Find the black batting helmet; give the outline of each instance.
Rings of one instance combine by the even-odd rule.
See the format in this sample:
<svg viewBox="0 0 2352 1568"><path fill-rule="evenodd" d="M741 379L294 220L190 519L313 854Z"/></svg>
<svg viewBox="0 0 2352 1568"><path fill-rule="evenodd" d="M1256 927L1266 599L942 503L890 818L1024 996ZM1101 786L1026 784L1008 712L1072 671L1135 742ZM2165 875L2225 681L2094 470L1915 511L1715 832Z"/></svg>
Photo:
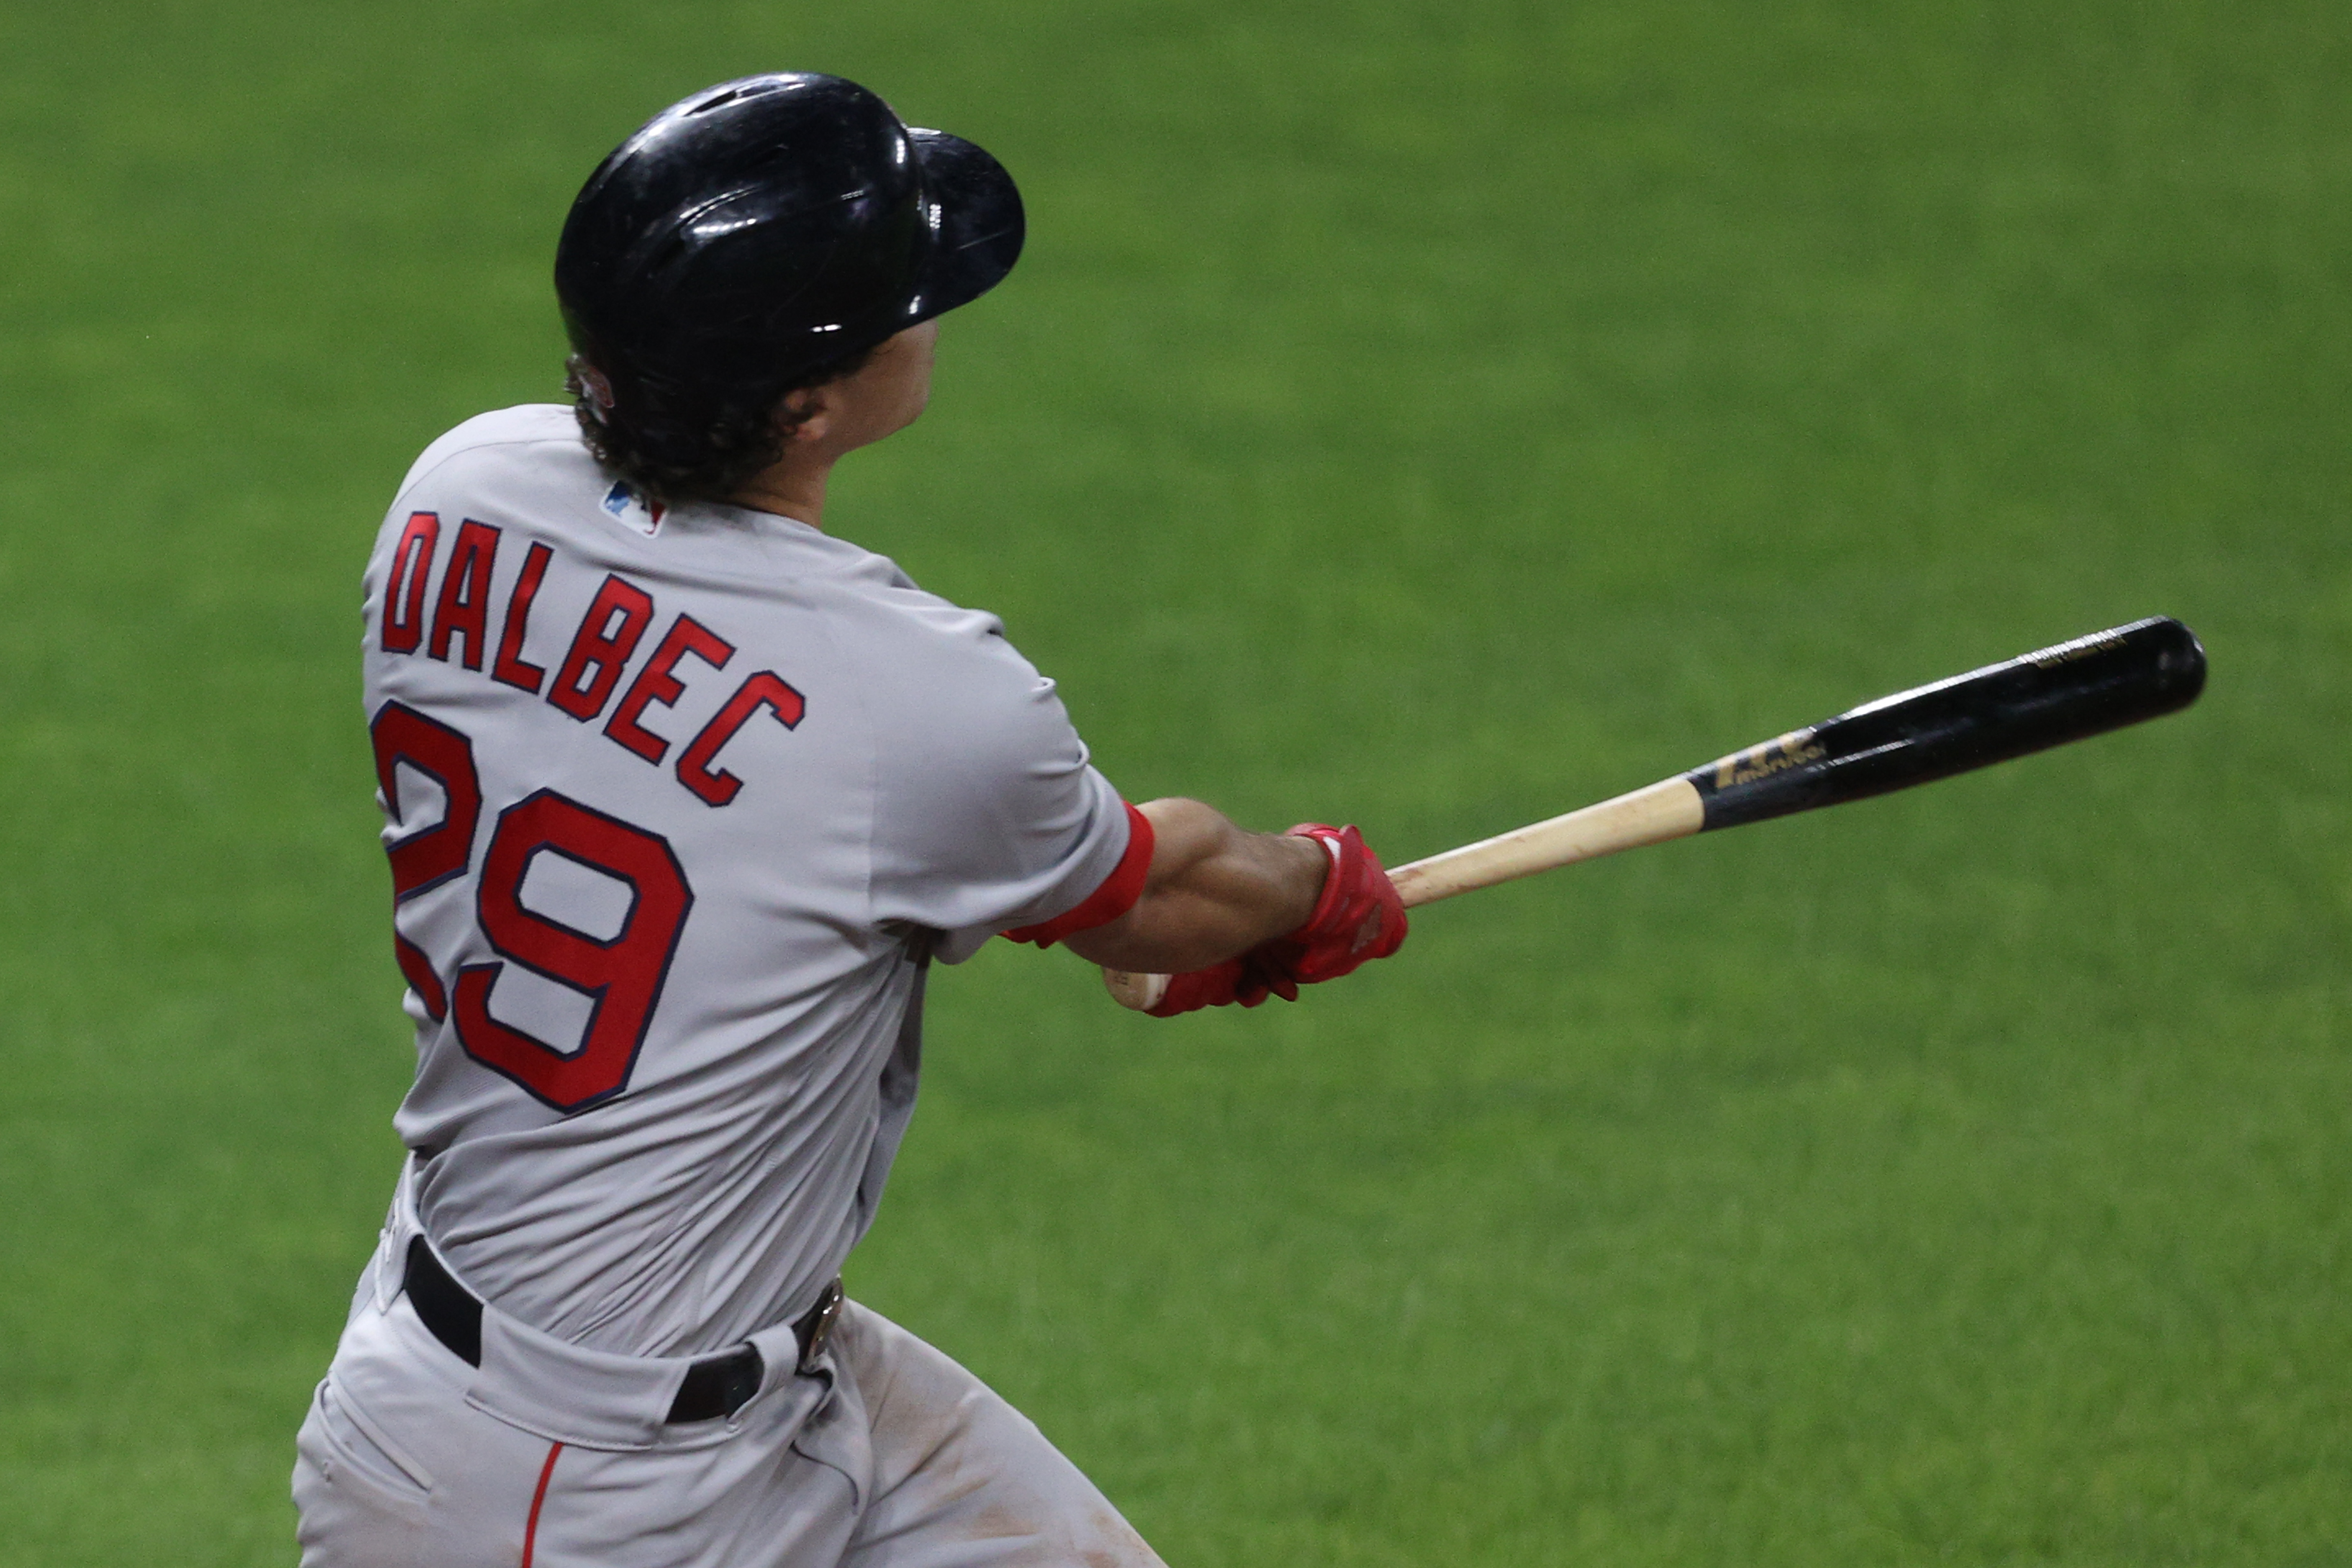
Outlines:
<svg viewBox="0 0 2352 1568"><path fill-rule="evenodd" d="M979 146L940 132L909 128L873 92L843 79L815 73L754 76L704 89L656 115L603 162L575 199L559 242L554 279L567 330L594 398L625 410L639 389L754 399L979 296L1009 272L1023 247L1024 211L1012 177Z"/></svg>

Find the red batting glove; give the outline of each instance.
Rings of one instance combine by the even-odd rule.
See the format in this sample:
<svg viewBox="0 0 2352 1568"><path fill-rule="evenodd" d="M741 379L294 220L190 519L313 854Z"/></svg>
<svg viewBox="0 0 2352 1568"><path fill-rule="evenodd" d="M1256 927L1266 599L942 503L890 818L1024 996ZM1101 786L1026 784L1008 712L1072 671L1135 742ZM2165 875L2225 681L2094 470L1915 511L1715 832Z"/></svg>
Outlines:
<svg viewBox="0 0 2352 1568"><path fill-rule="evenodd" d="M1312 915L1298 930L1248 954L1265 966L1299 984L1314 984L1342 977L1370 960L1392 955L1407 935L1407 921L1400 897L1378 858L1353 826L1341 829L1319 824L1301 824L1289 830L1292 835L1314 838L1332 856L1333 864Z"/></svg>
<svg viewBox="0 0 2352 1568"><path fill-rule="evenodd" d="M1170 976L1161 1000L1147 1011L1150 1016L1167 1017L1209 1006L1237 1005L1251 1008L1263 1003L1269 994L1280 994L1286 1000L1297 1000L1297 984L1283 976L1265 974L1255 962L1254 952L1204 969Z"/></svg>
<svg viewBox="0 0 2352 1568"><path fill-rule="evenodd" d="M1258 1006L1270 994L1296 1001L1298 985L1343 977L1369 960L1391 955L1403 942L1408 927L1402 901L1380 861L1352 826L1342 829L1306 823L1289 830L1293 835L1316 838L1333 860L1309 920L1292 932L1216 966L1171 977L1161 1000L1148 1012L1164 1018L1211 1005Z"/></svg>

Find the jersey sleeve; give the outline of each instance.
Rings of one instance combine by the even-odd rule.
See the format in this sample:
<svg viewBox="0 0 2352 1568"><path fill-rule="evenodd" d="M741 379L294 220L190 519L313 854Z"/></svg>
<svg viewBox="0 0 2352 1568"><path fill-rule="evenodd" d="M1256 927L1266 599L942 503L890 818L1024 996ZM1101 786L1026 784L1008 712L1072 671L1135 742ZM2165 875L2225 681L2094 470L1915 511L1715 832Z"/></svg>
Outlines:
<svg viewBox="0 0 2352 1568"><path fill-rule="evenodd" d="M1046 942L1115 918L1136 900L1150 853L1150 828L1089 760L1053 684L1006 642L992 616L941 605L925 615L929 655L916 668L879 684L870 890L877 921L908 922L943 933L932 950L943 962L960 963L1000 931Z"/></svg>

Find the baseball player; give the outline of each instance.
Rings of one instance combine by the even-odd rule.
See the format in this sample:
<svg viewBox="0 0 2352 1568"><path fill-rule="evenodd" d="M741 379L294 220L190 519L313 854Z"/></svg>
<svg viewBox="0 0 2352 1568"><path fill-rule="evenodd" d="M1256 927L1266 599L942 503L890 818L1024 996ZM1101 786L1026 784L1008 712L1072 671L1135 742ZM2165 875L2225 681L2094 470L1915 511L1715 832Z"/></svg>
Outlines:
<svg viewBox="0 0 2352 1568"><path fill-rule="evenodd" d="M892 563L824 531L826 478L838 458L908 425L925 406L937 318L1001 280L1022 247L1022 206L1010 176L971 142L905 125L868 90L830 76L779 74L716 86L657 115L597 168L566 221L555 265L576 403L488 413L434 442L403 480L365 573L364 684L418 1073L394 1122L410 1153L334 1359L299 1434L294 1487L305 1565L870 1565L1151 1564L1160 1560L1030 1423L951 1360L840 1293L841 1263L871 1223L915 1099L924 978L999 933L1128 969L1176 973L1160 1015L1286 994L1396 950L1406 923L1381 865L1352 828L1250 834L1190 800L1129 805L1093 767L1054 690L987 616L921 592Z"/></svg>

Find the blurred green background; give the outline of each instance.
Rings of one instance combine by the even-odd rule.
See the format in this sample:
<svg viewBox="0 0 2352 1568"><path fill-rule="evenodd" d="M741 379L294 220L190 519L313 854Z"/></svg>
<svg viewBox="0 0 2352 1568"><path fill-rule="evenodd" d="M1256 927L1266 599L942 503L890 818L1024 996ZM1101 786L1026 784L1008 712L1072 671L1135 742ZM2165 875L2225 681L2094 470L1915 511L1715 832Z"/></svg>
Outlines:
<svg viewBox="0 0 2352 1568"><path fill-rule="evenodd" d="M755 68L834 69L997 152L1028 195L1030 253L1000 292L949 321L929 416L844 470L828 521L947 595L1002 611L1128 795L1200 794L1258 825L1352 819L1395 861L1605 795L1871 696L2146 613L2177 613L2206 637L2213 684L2188 716L1909 795L1635 855L1427 910L1402 957L1295 1006L1158 1024L1116 1012L1081 963L1000 947L937 984L926 1104L852 1289L967 1362L1041 1421L1176 1564L2301 1563L2352 1562L2352 27L2323 3L1507 0L854 5L114 3L0 15L0 1563L289 1563L290 1439L396 1169L388 1117L409 1072L356 686L357 574L406 460L446 425L559 385L547 260L571 193L614 141L684 91Z"/></svg>

